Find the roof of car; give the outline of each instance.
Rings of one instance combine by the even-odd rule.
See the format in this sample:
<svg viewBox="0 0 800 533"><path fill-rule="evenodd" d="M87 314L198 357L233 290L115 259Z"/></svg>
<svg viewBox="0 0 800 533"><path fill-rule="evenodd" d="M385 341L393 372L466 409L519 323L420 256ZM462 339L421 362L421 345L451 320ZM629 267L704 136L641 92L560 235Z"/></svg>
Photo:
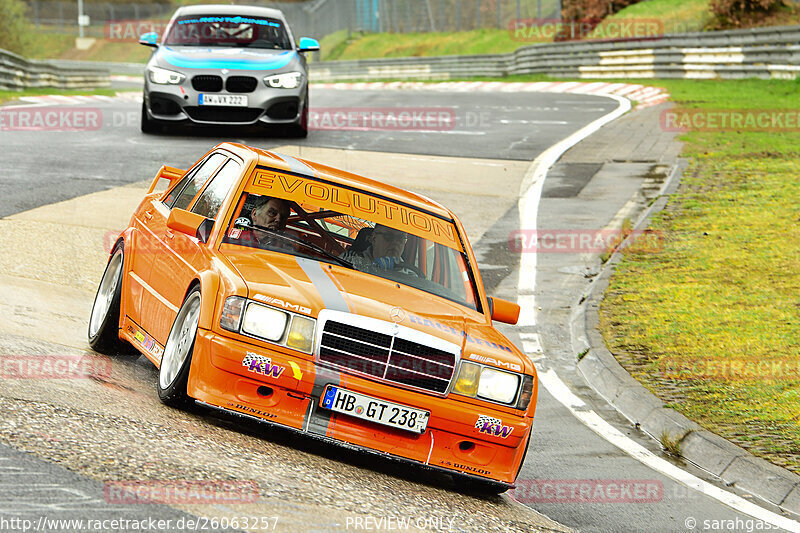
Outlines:
<svg viewBox="0 0 800 533"><path fill-rule="evenodd" d="M283 14L280 10L257 6L248 6L224 4L207 4L205 5L197 5L180 7L176 12L176 15L221 15L260 16L274 18L284 20Z"/></svg>
<svg viewBox="0 0 800 533"><path fill-rule="evenodd" d="M248 155L257 157L259 165L286 170L285 171L319 177L342 185L363 190L367 192L387 196L410 205L439 215L448 219L454 216L450 210L438 203L424 196L372 179L322 164L236 143L223 143L218 146L227 149L247 159Z"/></svg>

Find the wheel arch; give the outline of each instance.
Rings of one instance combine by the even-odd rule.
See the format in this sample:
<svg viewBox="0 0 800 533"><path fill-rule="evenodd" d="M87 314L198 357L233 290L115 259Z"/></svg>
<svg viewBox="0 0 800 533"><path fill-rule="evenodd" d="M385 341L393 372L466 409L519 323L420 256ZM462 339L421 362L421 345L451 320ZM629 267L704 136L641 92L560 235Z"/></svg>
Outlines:
<svg viewBox="0 0 800 533"><path fill-rule="evenodd" d="M199 328L207 329L212 329L216 305L216 301L218 297L220 282L219 274L213 271L206 270L199 272L189 285L184 296L184 300L194 288L199 286L203 298L198 325ZM212 301L207 301L210 295Z"/></svg>

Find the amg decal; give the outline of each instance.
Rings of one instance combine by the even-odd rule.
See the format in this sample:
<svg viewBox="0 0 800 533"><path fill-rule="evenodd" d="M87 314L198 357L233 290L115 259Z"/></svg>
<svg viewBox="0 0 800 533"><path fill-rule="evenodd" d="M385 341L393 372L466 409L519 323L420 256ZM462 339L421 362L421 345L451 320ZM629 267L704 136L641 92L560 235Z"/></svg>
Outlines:
<svg viewBox="0 0 800 533"><path fill-rule="evenodd" d="M504 368L515 371L520 372L522 371L522 367L516 363L512 363L498 360L494 358L481 355L477 354L470 354L469 359L487 364L501 368Z"/></svg>
<svg viewBox="0 0 800 533"><path fill-rule="evenodd" d="M276 298L259 294L257 294L252 298L257 300L300 313L310 315L311 313L311 309L307 307L296 304Z"/></svg>

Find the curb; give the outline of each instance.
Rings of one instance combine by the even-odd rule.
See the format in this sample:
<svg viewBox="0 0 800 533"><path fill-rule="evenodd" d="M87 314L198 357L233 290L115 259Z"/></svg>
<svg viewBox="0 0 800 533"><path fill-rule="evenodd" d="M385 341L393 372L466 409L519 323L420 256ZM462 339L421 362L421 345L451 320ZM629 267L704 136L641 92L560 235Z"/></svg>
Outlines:
<svg viewBox="0 0 800 533"><path fill-rule="evenodd" d="M682 458L719 478L729 486L736 486L792 515L793 520L800 518L800 476L753 455L742 448L707 430L673 409L666 408L664 404L626 371L607 348L598 327L599 319L598 311L614 269L621 259L621 254L618 250L611 257L574 311L571 318L571 330L575 354L587 351L577 364L577 368L588 384L610 404L637 427L659 441L662 434L680 442ZM663 185L658 198L638 219L633 228L640 230L647 226L652 215L666 207L668 196L676 190L685 162L674 167L672 173Z"/></svg>

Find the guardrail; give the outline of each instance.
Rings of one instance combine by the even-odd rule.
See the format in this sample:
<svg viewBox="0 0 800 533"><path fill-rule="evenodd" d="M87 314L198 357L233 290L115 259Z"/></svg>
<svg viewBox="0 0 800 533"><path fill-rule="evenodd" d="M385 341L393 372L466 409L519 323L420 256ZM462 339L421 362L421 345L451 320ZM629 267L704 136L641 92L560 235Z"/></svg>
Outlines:
<svg viewBox="0 0 800 533"><path fill-rule="evenodd" d="M110 86L109 71L104 69L80 67L76 68L63 67L44 61L29 60L5 50L0 50L0 89L7 90L19 90L30 88L86 89Z"/></svg>
<svg viewBox="0 0 800 533"><path fill-rule="evenodd" d="M524 74L544 74L556 77L587 78L670 78L725 79L753 77L795 79L800 72L800 26L777 27L667 35L644 40L586 41L540 44L523 47L512 53L495 55L421 57L417 58L394 58L348 61L330 61L310 64L312 81L334 81L350 79L447 79L478 76L495 77Z"/></svg>

